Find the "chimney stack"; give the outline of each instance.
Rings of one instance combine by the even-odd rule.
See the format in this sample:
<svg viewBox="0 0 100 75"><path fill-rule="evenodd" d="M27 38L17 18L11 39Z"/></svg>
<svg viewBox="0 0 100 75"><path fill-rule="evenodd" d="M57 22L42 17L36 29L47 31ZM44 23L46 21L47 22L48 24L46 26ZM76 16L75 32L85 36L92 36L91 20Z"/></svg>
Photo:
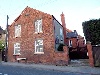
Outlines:
<svg viewBox="0 0 100 75"><path fill-rule="evenodd" d="M61 16L60 14L61 18L62 26L65 27L66 27L65 20L65 18L63 12L62 12Z"/></svg>
<svg viewBox="0 0 100 75"><path fill-rule="evenodd" d="M67 36L66 31L66 27L65 18L63 12L62 13L60 16L61 16L61 20L63 28L64 40L64 44L67 44L67 39L66 38Z"/></svg>

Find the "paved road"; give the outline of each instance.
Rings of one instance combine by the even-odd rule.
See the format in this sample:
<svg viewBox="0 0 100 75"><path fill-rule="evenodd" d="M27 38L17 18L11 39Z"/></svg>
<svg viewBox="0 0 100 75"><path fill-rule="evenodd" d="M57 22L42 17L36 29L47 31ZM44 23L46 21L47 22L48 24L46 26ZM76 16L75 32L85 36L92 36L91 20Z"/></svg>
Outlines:
<svg viewBox="0 0 100 75"><path fill-rule="evenodd" d="M75 73L73 73L67 72L57 71L42 69L38 69L30 67L27 67L15 66L4 65L0 64L0 75L92 75L90 74Z"/></svg>

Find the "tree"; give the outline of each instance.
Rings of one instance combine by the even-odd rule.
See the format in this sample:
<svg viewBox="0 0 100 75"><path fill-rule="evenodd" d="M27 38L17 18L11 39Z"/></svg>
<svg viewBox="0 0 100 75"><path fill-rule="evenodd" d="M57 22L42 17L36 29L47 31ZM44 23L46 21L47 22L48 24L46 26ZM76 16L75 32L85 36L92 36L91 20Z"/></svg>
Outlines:
<svg viewBox="0 0 100 75"><path fill-rule="evenodd" d="M4 42L1 40L0 41L0 51L4 50L5 46Z"/></svg>
<svg viewBox="0 0 100 75"><path fill-rule="evenodd" d="M84 35L86 39L86 41L90 41L92 45L95 45L100 44L100 19L91 19L93 20L86 21L82 23Z"/></svg>

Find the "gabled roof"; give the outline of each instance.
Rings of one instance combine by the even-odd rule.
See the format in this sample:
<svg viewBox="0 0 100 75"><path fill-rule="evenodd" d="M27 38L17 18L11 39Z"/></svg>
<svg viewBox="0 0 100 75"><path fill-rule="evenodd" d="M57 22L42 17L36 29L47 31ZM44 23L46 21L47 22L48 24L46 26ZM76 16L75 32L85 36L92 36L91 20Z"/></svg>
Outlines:
<svg viewBox="0 0 100 75"><path fill-rule="evenodd" d="M28 15L27 13L29 13L30 12L31 13L32 11L41 12L44 13L44 12L41 11L36 9L34 9L28 6L21 13L14 21L16 22L20 18L21 15L23 15L24 13L26 13L26 15ZM48 13L45 13L45 14L48 14ZM27 11L29 11L27 12ZM49 14L50 15L50 14ZM51 15L52 16L52 15Z"/></svg>
<svg viewBox="0 0 100 75"><path fill-rule="evenodd" d="M78 34L76 30L73 31L75 32L68 32L66 36L66 38L77 38L78 36Z"/></svg>

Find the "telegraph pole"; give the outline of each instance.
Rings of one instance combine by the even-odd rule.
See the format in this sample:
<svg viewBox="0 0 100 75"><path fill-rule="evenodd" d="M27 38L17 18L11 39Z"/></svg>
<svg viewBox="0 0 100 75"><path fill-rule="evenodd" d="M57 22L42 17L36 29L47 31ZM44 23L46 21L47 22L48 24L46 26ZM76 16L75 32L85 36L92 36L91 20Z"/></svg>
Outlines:
<svg viewBox="0 0 100 75"><path fill-rule="evenodd" d="M7 58L8 48L8 43L7 45L8 39L8 20L9 18L7 14L7 22L6 29L6 33L5 44L6 42L5 47L5 62L7 62Z"/></svg>

